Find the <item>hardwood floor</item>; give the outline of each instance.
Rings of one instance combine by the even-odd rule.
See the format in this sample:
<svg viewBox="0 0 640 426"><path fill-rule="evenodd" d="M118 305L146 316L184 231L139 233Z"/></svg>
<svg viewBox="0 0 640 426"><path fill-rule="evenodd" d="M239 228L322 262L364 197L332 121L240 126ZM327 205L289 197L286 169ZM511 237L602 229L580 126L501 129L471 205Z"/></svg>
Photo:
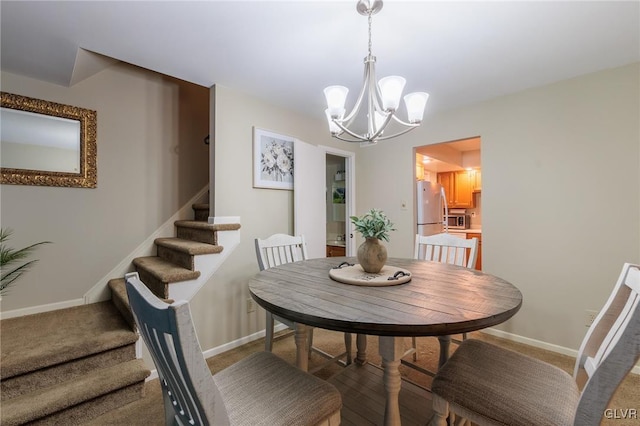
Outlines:
<svg viewBox="0 0 640 426"><path fill-rule="evenodd" d="M362 366L353 363L332 377L328 381L338 388L343 398L342 419L341 425L348 426L380 425L384 423L385 392L383 382L383 369L368 363ZM423 425L427 424L432 415L431 404L431 395L429 391L408 381L403 380L399 396L400 409L402 425Z"/></svg>

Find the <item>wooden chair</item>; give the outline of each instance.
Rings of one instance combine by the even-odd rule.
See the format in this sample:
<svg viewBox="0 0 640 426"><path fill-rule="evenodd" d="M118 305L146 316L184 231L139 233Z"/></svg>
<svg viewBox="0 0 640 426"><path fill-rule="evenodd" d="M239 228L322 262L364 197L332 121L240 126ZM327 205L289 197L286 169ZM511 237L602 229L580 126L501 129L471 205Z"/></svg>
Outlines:
<svg viewBox="0 0 640 426"><path fill-rule="evenodd" d="M416 235L414 251L414 258L467 267L474 270L477 259L478 238L465 239L459 238L446 233L432 235L426 236ZM417 346L416 337L412 337L412 347L406 354L413 353L413 361L417 361ZM418 369L426 374L433 375L434 373L427 370ZM464 332L462 340L466 340L467 336Z"/></svg>
<svg viewBox="0 0 640 426"><path fill-rule="evenodd" d="M414 258L433 261L467 267L474 270L477 258L478 241L477 238L465 239L459 238L446 233L427 236L416 235L414 253Z"/></svg>
<svg viewBox="0 0 640 426"><path fill-rule="evenodd" d="M285 234L275 234L265 239L255 239L255 245L258 264L261 271L270 268L284 264L308 259L308 255L304 235L297 236L293 236ZM334 356L318 348L313 346L313 328L308 326L308 348L309 356L314 352L332 361L338 361L341 357L346 357L345 364L350 364L352 360L351 349L351 334L347 333L344 334L345 347L345 352ZM265 350L270 352L272 351L274 331L274 320L277 320L294 330L294 323L287 319L274 315L267 311L266 314L266 321Z"/></svg>
<svg viewBox="0 0 640 426"><path fill-rule="evenodd" d="M163 392L166 425L308 425L312 424L335 425L340 424L341 395L334 386L301 370L268 352L255 353L212 376L205 360L194 329L188 302L184 301L167 304L159 299L141 282L136 272L125 275L128 296L137 327L151 354L156 367Z"/></svg>
<svg viewBox="0 0 640 426"><path fill-rule="evenodd" d="M449 417L449 424L463 425L469 422L480 425L571 425L582 426L599 425L615 390L640 358L640 265L625 264L609 299L589 329L578 353L573 376L554 366L530 357L484 342L472 339L464 341L436 375L432 384L434 416L430 424L434 426L445 426Z"/></svg>

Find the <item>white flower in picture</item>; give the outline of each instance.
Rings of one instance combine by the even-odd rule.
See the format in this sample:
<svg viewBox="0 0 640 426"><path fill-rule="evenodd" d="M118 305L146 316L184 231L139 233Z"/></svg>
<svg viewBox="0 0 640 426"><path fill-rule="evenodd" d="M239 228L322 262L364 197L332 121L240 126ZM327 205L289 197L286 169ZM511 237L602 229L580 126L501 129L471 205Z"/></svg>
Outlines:
<svg viewBox="0 0 640 426"><path fill-rule="evenodd" d="M258 129L254 129L254 187L280 189L293 189L294 167L294 140L288 137L265 131Z"/></svg>

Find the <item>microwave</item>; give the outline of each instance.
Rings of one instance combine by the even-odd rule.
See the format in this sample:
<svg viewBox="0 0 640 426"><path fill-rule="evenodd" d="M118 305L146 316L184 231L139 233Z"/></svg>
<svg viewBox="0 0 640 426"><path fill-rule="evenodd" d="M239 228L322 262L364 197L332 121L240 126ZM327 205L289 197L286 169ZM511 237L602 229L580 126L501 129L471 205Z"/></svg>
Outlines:
<svg viewBox="0 0 640 426"><path fill-rule="evenodd" d="M462 214L451 214L446 217L446 222L449 229L470 229L470 216Z"/></svg>

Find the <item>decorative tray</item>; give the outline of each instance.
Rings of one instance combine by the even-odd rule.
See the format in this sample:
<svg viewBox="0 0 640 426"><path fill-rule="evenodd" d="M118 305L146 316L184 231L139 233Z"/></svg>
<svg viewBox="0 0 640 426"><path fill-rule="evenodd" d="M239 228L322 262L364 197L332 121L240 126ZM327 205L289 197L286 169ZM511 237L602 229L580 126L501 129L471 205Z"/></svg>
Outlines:
<svg viewBox="0 0 640 426"><path fill-rule="evenodd" d="M385 265L379 273L366 273L359 264L349 264L345 262L329 270L329 274L330 278L336 281L347 284L365 286L391 286L405 283L411 280L411 273L405 269L391 265Z"/></svg>

